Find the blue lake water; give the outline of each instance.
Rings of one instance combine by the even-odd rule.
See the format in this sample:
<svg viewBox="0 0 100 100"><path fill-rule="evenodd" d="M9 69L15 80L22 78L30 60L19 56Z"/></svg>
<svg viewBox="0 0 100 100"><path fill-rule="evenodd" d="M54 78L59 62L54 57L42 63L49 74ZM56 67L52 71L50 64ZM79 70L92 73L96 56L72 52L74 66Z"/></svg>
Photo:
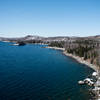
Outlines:
<svg viewBox="0 0 100 100"><path fill-rule="evenodd" d="M63 55L61 51L53 50L52 49L40 48L44 46L42 45L34 45L30 44L23 46L12 46L11 43L6 43L0 42L0 100L88 100L90 99L90 95L88 90L86 86L79 86L77 82L85 78L93 72L93 70L82 64L80 64L74 60L70 58Z"/></svg>

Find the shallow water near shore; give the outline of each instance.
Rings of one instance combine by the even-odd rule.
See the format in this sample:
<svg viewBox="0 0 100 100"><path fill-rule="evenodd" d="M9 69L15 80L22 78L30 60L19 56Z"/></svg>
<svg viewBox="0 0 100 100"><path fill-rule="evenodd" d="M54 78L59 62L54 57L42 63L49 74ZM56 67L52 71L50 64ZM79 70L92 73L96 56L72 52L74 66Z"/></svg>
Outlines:
<svg viewBox="0 0 100 100"><path fill-rule="evenodd" d="M69 57L66 56L60 51L47 48L40 48L46 46L44 45L38 45L28 44L24 46L13 46L9 45L12 43L6 43L0 42L0 100L89 100L91 97L90 93L89 95L88 87L78 85L78 81L81 80L82 80L90 75L94 71L85 65L83 64L81 64L79 63Z"/></svg>

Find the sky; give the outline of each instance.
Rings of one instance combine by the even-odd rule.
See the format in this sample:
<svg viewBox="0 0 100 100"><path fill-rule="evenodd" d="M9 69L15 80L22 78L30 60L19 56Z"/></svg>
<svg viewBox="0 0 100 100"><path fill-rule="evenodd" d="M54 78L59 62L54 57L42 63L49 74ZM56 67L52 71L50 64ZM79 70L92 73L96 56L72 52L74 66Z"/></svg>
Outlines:
<svg viewBox="0 0 100 100"><path fill-rule="evenodd" d="M100 0L0 0L0 36L7 37L19 37L27 35L31 35L50 36L87 36L100 35Z"/></svg>

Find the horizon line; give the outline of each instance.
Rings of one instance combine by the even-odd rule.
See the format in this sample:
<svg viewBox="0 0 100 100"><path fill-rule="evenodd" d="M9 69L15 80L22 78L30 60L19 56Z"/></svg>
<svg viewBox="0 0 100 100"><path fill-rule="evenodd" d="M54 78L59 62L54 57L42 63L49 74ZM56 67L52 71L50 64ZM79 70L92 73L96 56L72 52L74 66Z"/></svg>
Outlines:
<svg viewBox="0 0 100 100"><path fill-rule="evenodd" d="M66 35L61 35L49 36L36 35L30 34L26 34L28 35L20 36L0 36L2 38L22 38L28 36L33 36L46 37L44 38L51 37L89 37L96 36L100 36L99 34L95 35L82 36L79 36L77 35L78 36L74 35L70 36Z"/></svg>

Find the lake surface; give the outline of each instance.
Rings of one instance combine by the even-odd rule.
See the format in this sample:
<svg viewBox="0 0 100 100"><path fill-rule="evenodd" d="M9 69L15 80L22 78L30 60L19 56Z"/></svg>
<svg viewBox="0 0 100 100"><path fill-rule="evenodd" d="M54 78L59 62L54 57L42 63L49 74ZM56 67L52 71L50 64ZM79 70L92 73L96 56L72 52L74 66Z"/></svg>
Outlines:
<svg viewBox="0 0 100 100"><path fill-rule="evenodd" d="M85 78L93 72L93 70L82 64L80 64L74 60L70 58L63 55L61 51L54 50L45 48L40 48L44 46L45 45L36 45L30 44L23 46L12 46L11 43L6 43L0 42L0 100L88 100L90 99L90 95L88 90L86 86L82 86L78 85L78 81L83 79Z"/></svg>

